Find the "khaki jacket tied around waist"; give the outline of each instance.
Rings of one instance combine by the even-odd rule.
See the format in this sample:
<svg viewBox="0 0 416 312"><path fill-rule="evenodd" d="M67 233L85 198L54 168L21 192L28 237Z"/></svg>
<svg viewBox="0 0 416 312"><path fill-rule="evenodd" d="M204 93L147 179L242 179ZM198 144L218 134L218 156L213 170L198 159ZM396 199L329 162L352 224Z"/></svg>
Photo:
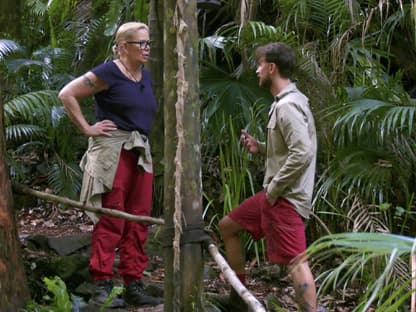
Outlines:
<svg viewBox="0 0 416 312"><path fill-rule="evenodd" d="M150 145L146 136L142 135L137 131L132 131L116 130L111 132L112 136L108 137L104 136L90 137L88 148L81 160L80 167L84 173L80 198L81 202L92 205L96 207L102 207L101 198L101 194L111 191L113 183L116 173L120 156L121 148L134 151L139 155L137 165L137 170L143 170L149 173L153 173L153 166ZM99 218L94 214L89 214L95 223Z"/></svg>

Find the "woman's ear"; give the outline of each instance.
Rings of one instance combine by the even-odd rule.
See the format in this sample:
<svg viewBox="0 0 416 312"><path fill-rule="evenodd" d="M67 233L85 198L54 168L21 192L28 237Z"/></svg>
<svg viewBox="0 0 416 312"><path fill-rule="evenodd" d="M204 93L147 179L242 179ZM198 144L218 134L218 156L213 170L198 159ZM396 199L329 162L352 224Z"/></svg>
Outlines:
<svg viewBox="0 0 416 312"><path fill-rule="evenodd" d="M124 52L127 48L127 41L124 40L122 41L118 44L119 48L119 51L123 50Z"/></svg>

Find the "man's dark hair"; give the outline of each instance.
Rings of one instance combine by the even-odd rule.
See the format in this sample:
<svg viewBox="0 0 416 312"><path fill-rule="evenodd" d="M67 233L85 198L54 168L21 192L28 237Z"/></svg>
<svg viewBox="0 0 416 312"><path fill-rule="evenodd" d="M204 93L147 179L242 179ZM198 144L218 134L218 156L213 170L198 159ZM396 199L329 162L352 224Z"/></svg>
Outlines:
<svg viewBox="0 0 416 312"><path fill-rule="evenodd" d="M294 49L290 46L282 42L275 42L260 46L256 50L256 58L258 62L263 56L266 62L276 64L280 74L284 78L291 78L296 66L296 53Z"/></svg>

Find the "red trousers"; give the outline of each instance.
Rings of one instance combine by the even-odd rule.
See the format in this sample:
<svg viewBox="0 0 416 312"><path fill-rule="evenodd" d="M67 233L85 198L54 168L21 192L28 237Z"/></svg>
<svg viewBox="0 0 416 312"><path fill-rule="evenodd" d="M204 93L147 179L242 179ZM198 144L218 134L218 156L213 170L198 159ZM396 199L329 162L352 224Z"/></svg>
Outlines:
<svg viewBox="0 0 416 312"><path fill-rule="evenodd" d="M113 269L116 248L119 248L120 262L118 268L118 273L123 279L126 284L132 281L140 279L144 270L149 262L149 259L144 249L148 231L148 225L144 223L134 222L128 221L124 219L102 215L92 231L91 251L89 269L94 281L112 278L114 274ZM137 166L137 160L138 156L133 152L122 149L119 162L112 190L102 195L102 206L136 215L150 216L152 202L153 174L139 170Z"/></svg>

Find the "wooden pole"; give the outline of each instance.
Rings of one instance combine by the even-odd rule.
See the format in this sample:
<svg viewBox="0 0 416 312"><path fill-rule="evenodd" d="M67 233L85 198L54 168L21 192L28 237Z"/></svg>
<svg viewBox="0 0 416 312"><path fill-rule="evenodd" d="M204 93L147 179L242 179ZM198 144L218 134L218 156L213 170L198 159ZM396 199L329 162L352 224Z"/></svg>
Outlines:
<svg viewBox="0 0 416 312"><path fill-rule="evenodd" d="M247 289L241 282L235 273L229 265L225 259L220 253L215 245L211 243L208 247L209 252L219 266L221 271L224 275L226 279L243 300L249 305L250 311L257 312L267 312L263 306Z"/></svg>
<svg viewBox="0 0 416 312"><path fill-rule="evenodd" d="M202 241L198 241L197 234L197 225L202 223L202 193L201 170L199 76L198 43L198 28L196 16L196 0L164 0L164 46L169 48L164 48L164 97L165 147L164 162L165 166L164 193L166 247L165 252L165 312L196 312L203 311L202 299L203 277L203 250Z"/></svg>

